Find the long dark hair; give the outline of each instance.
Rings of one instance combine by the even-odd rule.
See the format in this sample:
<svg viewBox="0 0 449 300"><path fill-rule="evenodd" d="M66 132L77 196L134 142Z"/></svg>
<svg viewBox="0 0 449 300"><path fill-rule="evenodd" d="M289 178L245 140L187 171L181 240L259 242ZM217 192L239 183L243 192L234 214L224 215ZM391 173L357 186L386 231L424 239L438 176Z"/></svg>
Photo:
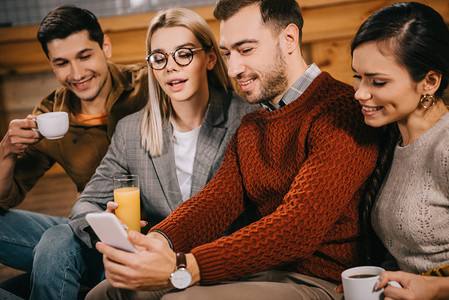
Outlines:
<svg viewBox="0 0 449 300"><path fill-rule="evenodd" d="M378 43L380 51L385 51L393 54L398 63L407 69L413 82L420 82L430 70L442 74L442 79L439 89L435 92L435 97L441 97L448 84L449 66L449 30L440 14L430 7L416 2L401 2L393 4L381 9L369 17L360 27L351 45L351 55L359 45L369 42L374 42ZM386 125L384 139L381 146L376 168L368 185L366 194L361 204L361 230L363 251L366 255L366 263L377 264L381 262L385 252L382 245L375 234L370 221L371 210L383 181L391 165L395 146L399 140L400 136L397 123Z"/></svg>
<svg viewBox="0 0 449 300"><path fill-rule="evenodd" d="M385 44L387 51L391 51L396 58L398 63L406 67L413 81L418 82L424 78L429 71L434 71L441 74L442 78L440 86L434 96L441 97L448 84L449 68L449 30L442 17L439 13L429 6L415 2L400 2L388 6L378 11L369 17L360 27L351 45L351 55L356 47L364 43L374 41Z"/></svg>
<svg viewBox="0 0 449 300"><path fill-rule="evenodd" d="M372 265L378 265L384 261L386 250L382 243L375 233L371 223L371 212L379 191L391 165L393 159L395 146L396 146L400 138L399 130L396 123L392 123L385 126L382 139L379 146L380 150L376 166L368 182L365 195L361 200L360 209L361 235L362 254L365 254L363 264Z"/></svg>

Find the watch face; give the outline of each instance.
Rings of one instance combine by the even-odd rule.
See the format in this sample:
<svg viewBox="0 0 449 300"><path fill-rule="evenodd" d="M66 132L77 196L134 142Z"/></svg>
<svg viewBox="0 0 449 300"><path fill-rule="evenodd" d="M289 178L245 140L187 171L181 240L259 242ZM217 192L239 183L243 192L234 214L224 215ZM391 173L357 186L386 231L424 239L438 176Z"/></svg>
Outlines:
<svg viewBox="0 0 449 300"><path fill-rule="evenodd" d="M189 271L183 268L180 268L176 270L171 274L171 282L174 287L178 289L183 289L187 288L190 284L192 280L192 277Z"/></svg>

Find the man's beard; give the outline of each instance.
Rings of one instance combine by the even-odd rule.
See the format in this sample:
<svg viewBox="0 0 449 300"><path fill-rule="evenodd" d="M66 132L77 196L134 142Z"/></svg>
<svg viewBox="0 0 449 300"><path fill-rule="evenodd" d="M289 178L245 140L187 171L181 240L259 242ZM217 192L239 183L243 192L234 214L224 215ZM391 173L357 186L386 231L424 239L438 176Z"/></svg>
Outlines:
<svg viewBox="0 0 449 300"><path fill-rule="evenodd" d="M288 87L287 72L287 65L284 58L279 55L274 59L272 64L268 65L263 72L260 72L261 76L259 79L260 83L260 87L259 91L251 91L247 94L248 93L244 93L248 101L253 104L266 103L271 101L286 91ZM279 48L277 53L280 53Z"/></svg>

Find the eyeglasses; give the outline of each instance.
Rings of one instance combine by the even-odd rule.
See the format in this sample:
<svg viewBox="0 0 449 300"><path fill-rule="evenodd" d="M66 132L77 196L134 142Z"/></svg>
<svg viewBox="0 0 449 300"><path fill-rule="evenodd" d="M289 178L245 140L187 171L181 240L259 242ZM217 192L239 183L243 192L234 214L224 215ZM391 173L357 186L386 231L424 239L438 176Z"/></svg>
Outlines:
<svg viewBox="0 0 449 300"><path fill-rule="evenodd" d="M207 49L205 46L200 48L179 48L174 51L169 53L165 53L158 51L152 53L145 57L145 59L150 67L155 70L160 70L164 69L167 64L169 55L171 55L176 63L181 66L186 66L191 63L193 59L193 55L195 52Z"/></svg>

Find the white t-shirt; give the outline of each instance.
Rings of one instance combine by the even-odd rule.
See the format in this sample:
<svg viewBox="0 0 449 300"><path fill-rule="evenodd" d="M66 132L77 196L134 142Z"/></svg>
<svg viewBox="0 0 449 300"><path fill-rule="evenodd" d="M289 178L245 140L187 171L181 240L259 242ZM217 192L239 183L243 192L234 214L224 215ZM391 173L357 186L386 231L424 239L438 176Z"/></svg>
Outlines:
<svg viewBox="0 0 449 300"><path fill-rule="evenodd" d="M184 201L190 198L191 186L192 181L191 181L193 170L194 159L196 151L197 140L201 126L200 126L195 129L191 131L186 132L182 132L174 130L174 141L173 139L174 146L175 162L178 181L183 201Z"/></svg>

